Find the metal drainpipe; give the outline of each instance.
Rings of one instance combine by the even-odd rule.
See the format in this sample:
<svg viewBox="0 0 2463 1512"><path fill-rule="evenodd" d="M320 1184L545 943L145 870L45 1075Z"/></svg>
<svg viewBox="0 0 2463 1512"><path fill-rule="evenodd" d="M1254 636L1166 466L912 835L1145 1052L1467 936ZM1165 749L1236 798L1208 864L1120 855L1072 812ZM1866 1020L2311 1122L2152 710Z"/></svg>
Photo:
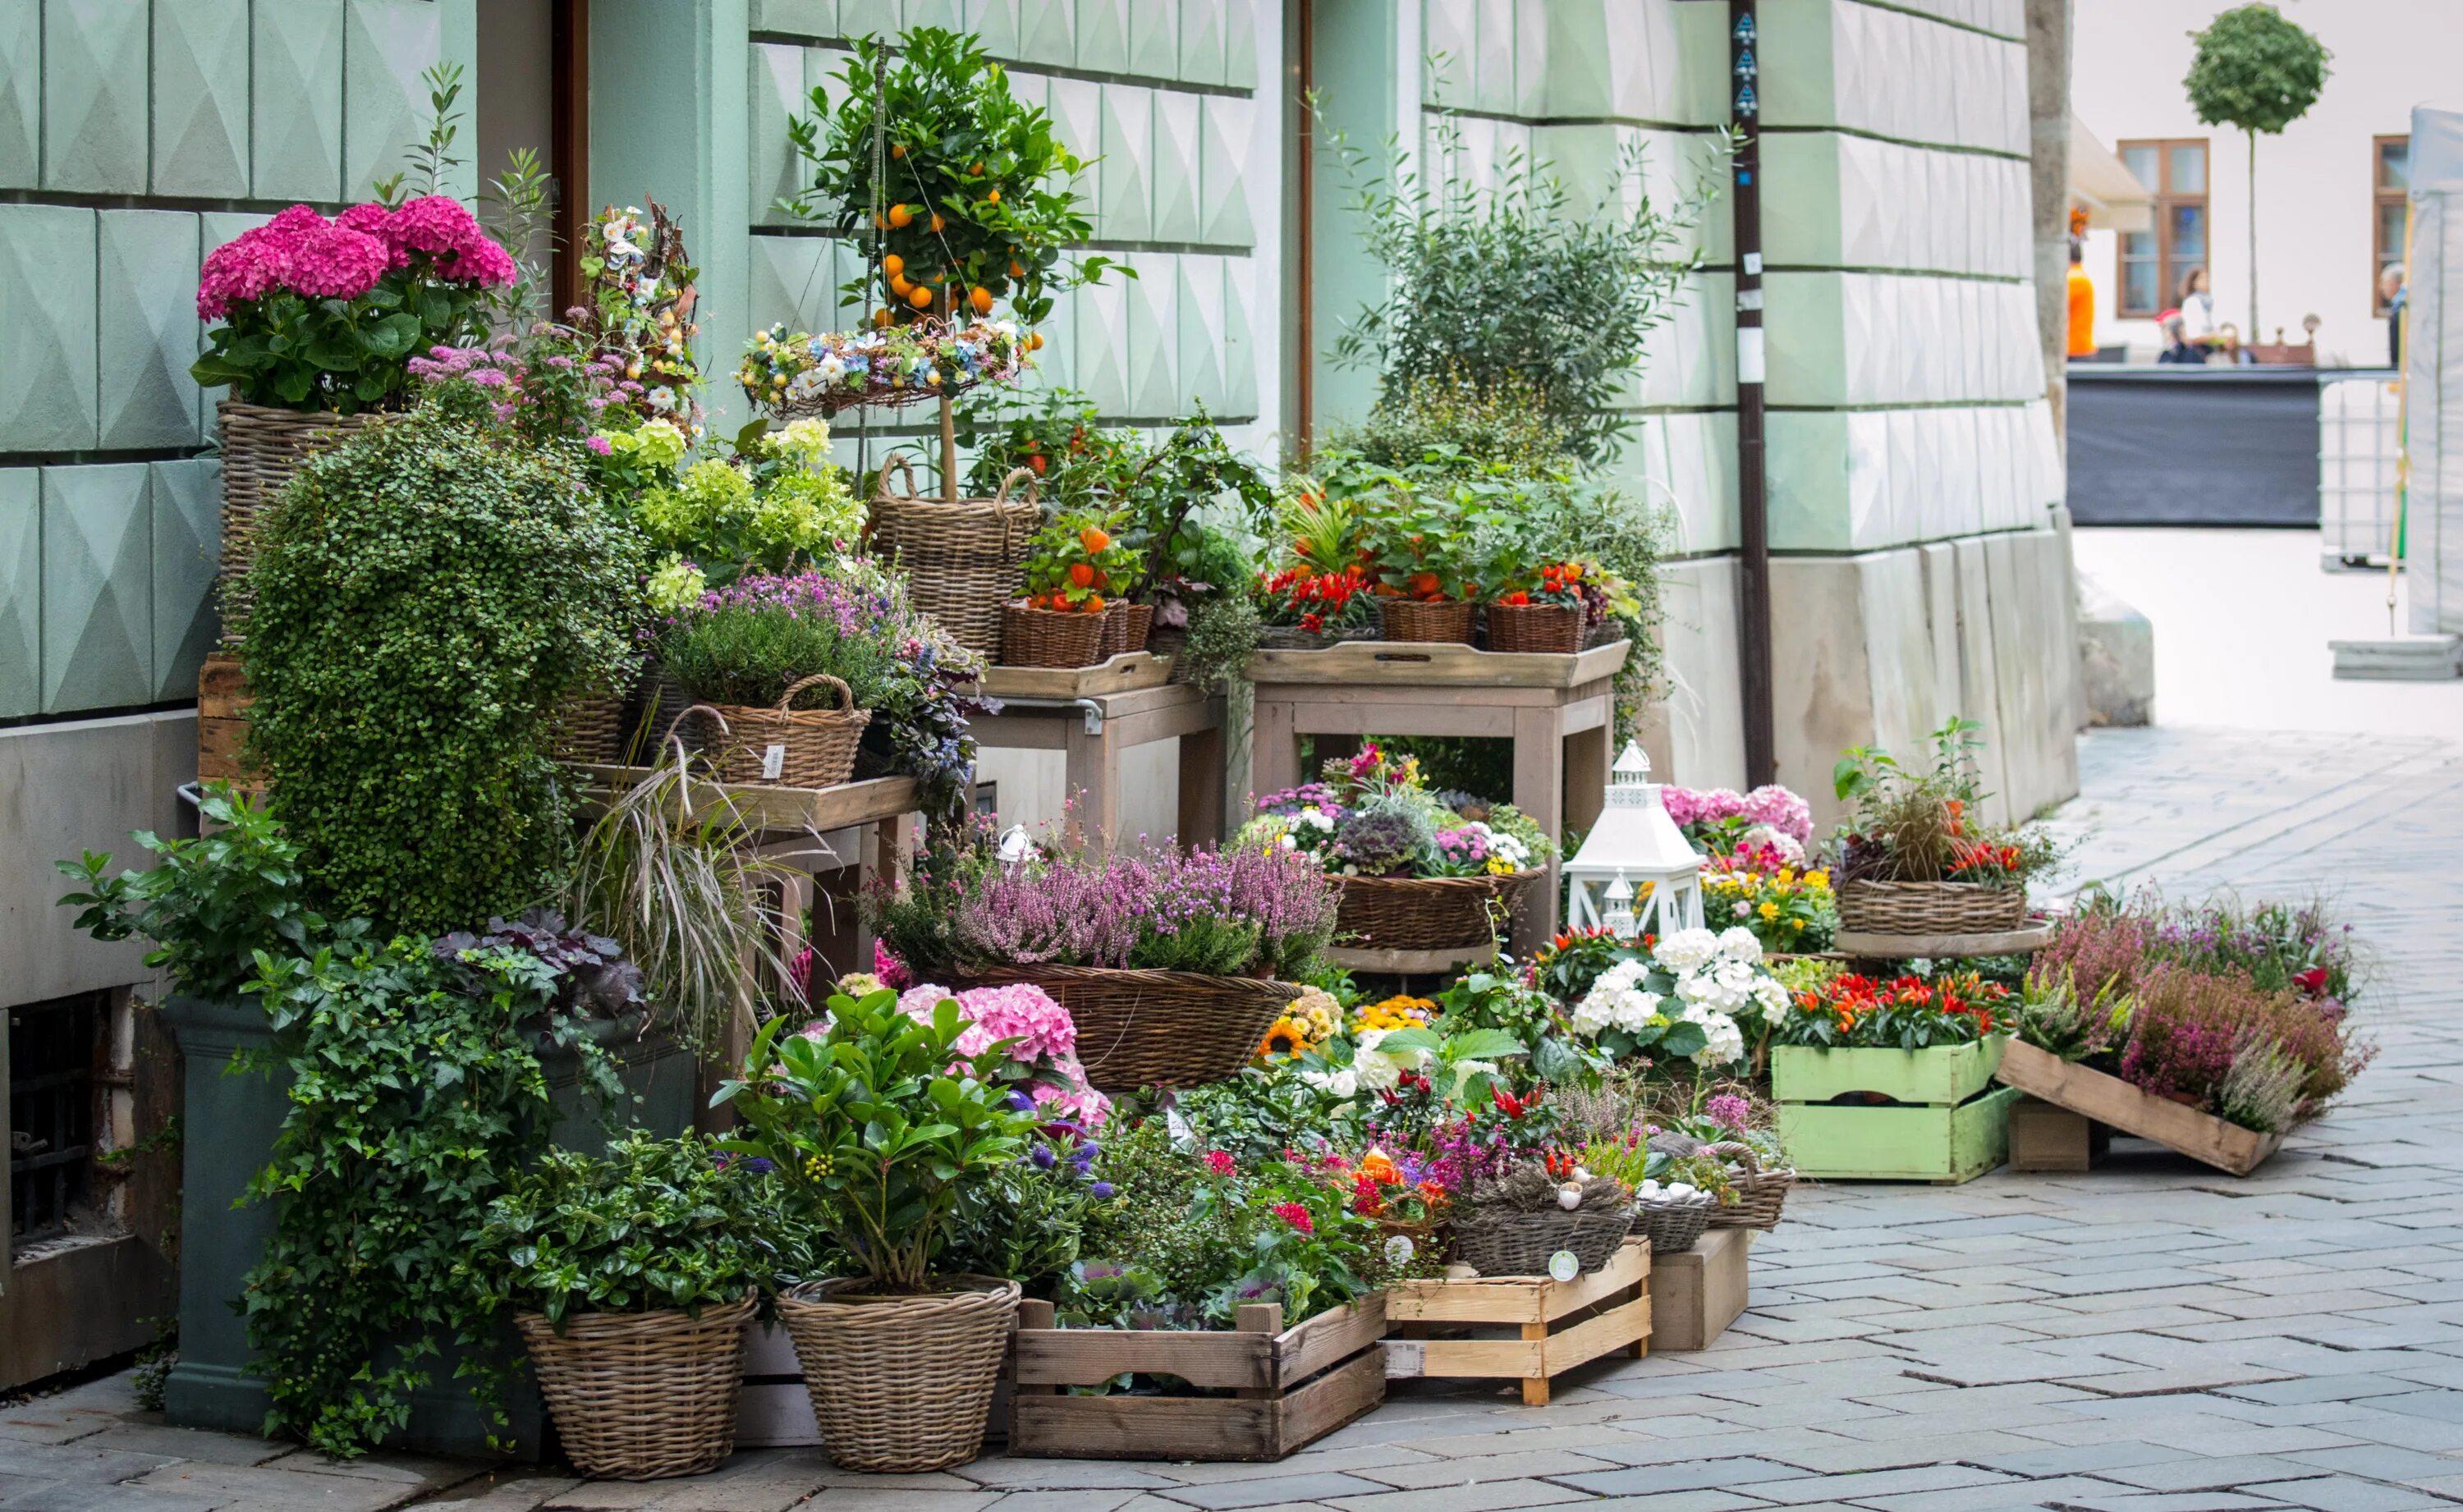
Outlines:
<svg viewBox="0 0 2463 1512"><path fill-rule="evenodd" d="M1736 270L1736 349L1740 584L1739 666L1748 782L1755 787L1776 781L1771 594L1765 473L1763 287L1758 161L1758 56L1761 41L1754 0L1730 0L1732 126L1741 137L1732 160L1733 222Z"/></svg>

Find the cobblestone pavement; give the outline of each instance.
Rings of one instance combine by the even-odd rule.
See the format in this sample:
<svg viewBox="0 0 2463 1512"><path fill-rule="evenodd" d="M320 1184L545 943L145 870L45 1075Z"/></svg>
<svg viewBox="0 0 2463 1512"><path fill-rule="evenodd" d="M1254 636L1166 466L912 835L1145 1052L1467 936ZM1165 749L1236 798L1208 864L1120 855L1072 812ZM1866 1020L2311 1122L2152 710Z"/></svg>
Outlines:
<svg viewBox="0 0 2463 1512"><path fill-rule="evenodd" d="M1500 1391L1407 1388L1375 1415L1279 1465L1190 1465L986 1459L954 1474L884 1479L834 1473L817 1453L746 1452L714 1476L688 1482L599 1484L385 1456L344 1466L251 1439L171 1430L132 1412L123 1376L0 1415L0 1507L129 1512L428 1506L477 1512L627 1508L761 1512L806 1504L825 1512L1153 1512L1265 1507L1455 1512L1560 1505L1703 1512L1769 1507L1927 1512L2010 1508L2202 1512L2290 1506L2324 1512L2398 1512L2463 1503L2463 743L2158 731L2099 733L2082 745L2086 795L2058 817L2081 841L2080 875L2190 896L2227 886L2252 896L2326 895L2345 910L2379 959L2367 1007L2384 1053L2332 1116L2303 1131L2253 1177L2237 1181L2128 1140L2091 1175L1994 1175L1962 1187L1799 1187L1786 1223L1755 1247L1752 1309L1709 1351L1600 1365L1560 1381L1555 1406L1528 1410Z"/></svg>

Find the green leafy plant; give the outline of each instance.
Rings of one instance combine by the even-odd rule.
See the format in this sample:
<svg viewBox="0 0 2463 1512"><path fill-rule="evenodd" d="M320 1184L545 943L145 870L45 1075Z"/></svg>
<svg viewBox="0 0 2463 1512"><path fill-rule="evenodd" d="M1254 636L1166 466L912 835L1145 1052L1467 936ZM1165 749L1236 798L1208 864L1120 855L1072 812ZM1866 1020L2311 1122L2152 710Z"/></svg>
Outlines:
<svg viewBox="0 0 2463 1512"><path fill-rule="evenodd" d="M308 460L262 526L244 655L251 691L251 751L280 798L280 819L309 881L309 899L329 914L373 916L384 929L436 930L521 907L556 890L570 850L570 797L550 756L553 710L573 691L615 681L628 667L642 552L563 455L524 444L505 431L426 404Z"/></svg>
<svg viewBox="0 0 2463 1512"><path fill-rule="evenodd" d="M817 1036L782 1031L790 1021L774 1018L754 1037L739 1076L722 1085L712 1103L733 1107L742 1131L723 1146L733 1154L769 1159L802 1197L818 1224L872 1284L890 1291L925 1291L950 1237L961 1199L1002 1174L1024 1154L1036 1117L1013 1106L1000 1072L1009 1041L970 1057L956 1048L967 1022L953 1000L941 1003L927 1023L899 1011L896 993L883 989L858 1000L836 994L826 1003L827 1021Z"/></svg>
<svg viewBox="0 0 2463 1512"><path fill-rule="evenodd" d="M1024 570L1030 607L1076 613L1101 613L1112 600L1124 601L1137 585L1142 569L1137 555L1119 535L1121 522L1117 514L1079 511L1059 513L1031 539Z"/></svg>
<svg viewBox="0 0 2463 1512"><path fill-rule="evenodd" d="M2249 330L2254 340L2258 328L2256 139L2258 134L2279 134L2315 103L2327 77L2330 54L2315 36L2282 15L2272 4L2253 3L2219 12L2203 32L2191 33L2197 49L2183 86L2201 123L2233 125L2244 131L2248 143L2250 254Z"/></svg>
<svg viewBox="0 0 2463 1512"><path fill-rule="evenodd" d="M2107 1055L2125 1038L2134 1002L2116 980L2106 980L2091 991L2081 988L2074 967L2063 967L2058 974L2031 973L2021 988L2016 1030L2022 1041L2071 1063Z"/></svg>

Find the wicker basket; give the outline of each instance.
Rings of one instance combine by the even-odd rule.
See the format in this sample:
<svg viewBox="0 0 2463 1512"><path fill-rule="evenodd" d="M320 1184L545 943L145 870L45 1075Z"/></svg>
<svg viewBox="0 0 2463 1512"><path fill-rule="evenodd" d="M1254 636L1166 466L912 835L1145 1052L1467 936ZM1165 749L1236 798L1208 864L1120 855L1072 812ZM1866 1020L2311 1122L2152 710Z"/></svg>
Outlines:
<svg viewBox="0 0 2463 1512"><path fill-rule="evenodd" d="M621 692L600 686L569 697L553 716L555 730L553 749L556 759L569 763L604 763L620 759L625 724L626 696Z"/></svg>
<svg viewBox="0 0 2463 1512"><path fill-rule="evenodd" d="M1717 1200L1699 1198L1685 1200L1637 1199L1629 1232L1648 1239L1654 1257L1687 1252L1698 1242L1710 1222Z"/></svg>
<svg viewBox="0 0 2463 1512"><path fill-rule="evenodd" d="M774 708L709 703L695 705L717 715L720 728L717 745L703 747L717 754L720 780L733 784L818 788L843 784L852 773L860 742L871 718L870 711L856 708L848 684L832 675L816 673L789 684ZM836 691L840 708L798 710L790 707L797 693L818 682Z"/></svg>
<svg viewBox="0 0 2463 1512"><path fill-rule="evenodd" d="M680 1309L638 1314L569 1315L560 1334L542 1313L521 1313L516 1321L541 1393L573 1465L592 1478L641 1480L703 1474L730 1456L733 1444L747 1335L756 1304L750 1296L732 1307L706 1307L697 1320Z"/></svg>
<svg viewBox="0 0 2463 1512"><path fill-rule="evenodd" d="M980 1455L995 1382L1005 1359L1020 1296L1016 1282L967 1276L948 1279L965 1289L913 1296L863 1296L861 1280L845 1278L802 1284L780 1295L777 1308L796 1350L824 1446L836 1465L874 1473L922 1473L970 1462Z"/></svg>
<svg viewBox="0 0 2463 1512"><path fill-rule="evenodd" d="M1435 950L1477 948L1509 932L1544 872L1535 869L1509 876L1413 878L1355 876L1340 878L1338 932L1358 937L1357 944L1378 950ZM1503 912L1493 934L1490 914L1492 901Z"/></svg>
<svg viewBox="0 0 2463 1512"><path fill-rule="evenodd" d="M1734 1206L1718 1205L1711 1213L1707 1227L1774 1229L1780 1220L1782 1205L1797 1177L1792 1169L1765 1171L1751 1147L1737 1141L1707 1145L1701 1152L1742 1166L1736 1184L1741 1200Z"/></svg>
<svg viewBox="0 0 2463 1512"><path fill-rule="evenodd" d="M2025 890L1958 882L1887 882L1861 879L1844 882L1835 897L1841 930L1887 935L1926 935L1996 933L2017 929L2026 923L2027 900Z"/></svg>
<svg viewBox="0 0 2463 1512"><path fill-rule="evenodd" d="M1104 659L1102 646L1110 615L1037 609L1012 602L1001 609L1000 663L1013 666L1071 668L1095 665Z"/></svg>
<svg viewBox="0 0 2463 1512"><path fill-rule="evenodd" d="M1022 593L1028 543L1042 522L1035 477L1027 468L1013 469L992 499L947 502L918 493L908 460L901 454L884 464L871 508L869 528L874 552L896 560L908 578L910 603L933 616L952 638L992 661L1001 651L1003 606ZM893 491L889 480L893 469L905 478L905 493ZM1023 498L1012 498L1009 491L1022 478L1028 485Z"/></svg>
<svg viewBox="0 0 2463 1512"><path fill-rule="evenodd" d="M1102 619L1101 658L1106 660L1115 656L1145 650L1154 614L1153 605L1116 601L1106 607Z"/></svg>
<svg viewBox="0 0 2463 1512"><path fill-rule="evenodd" d="M1470 643L1472 638L1473 604L1452 600L1426 601L1393 596L1378 599L1383 638L1389 641L1417 642Z"/></svg>
<svg viewBox="0 0 2463 1512"><path fill-rule="evenodd" d="M221 547L218 577L225 643L237 644L252 601L243 579L253 560L262 514L306 458L345 440L379 417L367 414L346 415L271 408L226 398L217 403L222 466Z"/></svg>
<svg viewBox="0 0 2463 1512"><path fill-rule="evenodd" d="M1574 605L1511 605L1492 603L1485 608L1490 651L1497 653L1576 654L1581 647L1584 616L1581 607Z"/></svg>
<svg viewBox="0 0 2463 1512"><path fill-rule="evenodd" d="M1616 1253L1632 1228L1632 1207L1626 1206L1529 1211L1498 1207L1471 1207L1458 1216L1453 1223L1455 1260L1471 1265L1483 1276L1546 1276L1551 1259L1558 1251L1572 1250L1585 1274L1602 1268Z"/></svg>
<svg viewBox="0 0 2463 1512"><path fill-rule="evenodd" d="M1229 977L1182 972L1035 964L1008 966L952 976L951 988L1021 983L1040 988L1069 1010L1076 1026L1078 1051L1090 1085L1104 1091L1131 1091L1149 1086L1191 1087L1230 1078L1248 1066L1265 1033L1303 989L1297 983L1259 978Z"/></svg>

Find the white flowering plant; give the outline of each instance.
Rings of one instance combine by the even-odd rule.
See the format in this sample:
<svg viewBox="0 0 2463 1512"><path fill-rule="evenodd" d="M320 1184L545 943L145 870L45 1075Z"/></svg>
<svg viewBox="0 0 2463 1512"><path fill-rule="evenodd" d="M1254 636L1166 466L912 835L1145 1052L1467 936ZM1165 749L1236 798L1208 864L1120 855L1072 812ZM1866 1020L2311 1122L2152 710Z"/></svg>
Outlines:
<svg viewBox="0 0 2463 1512"><path fill-rule="evenodd" d="M1719 933L1698 928L1674 932L1646 953L1626 954L1597 977L1572 1006L1571 1029L1615 1058L1648 1053L1654 1060L1687 1058L1704 1069L1731 1065L1747 1057L1747 1024L1760 1034L1788 1007L1787 992L1764 966L1760 943L1749 930L1733 927Z"/></svg>

